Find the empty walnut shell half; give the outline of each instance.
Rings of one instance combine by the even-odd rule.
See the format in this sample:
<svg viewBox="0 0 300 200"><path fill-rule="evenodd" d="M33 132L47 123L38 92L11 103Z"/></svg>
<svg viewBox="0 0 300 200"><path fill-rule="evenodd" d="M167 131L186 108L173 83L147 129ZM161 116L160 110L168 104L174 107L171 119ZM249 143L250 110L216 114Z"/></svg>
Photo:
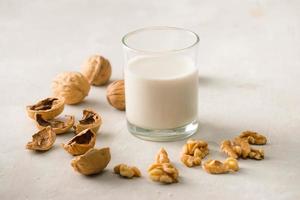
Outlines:
<svg viewBox="0 0 300 200"><path fill-rule="evenodd" d="M74 116L66 115L65 114L65 119L59 120L61 119L56 119L48 120L44 119L41 114L36 114L35 117L36 124L39 130L40 130L48 126L50 126L56 134L60 134L68 132L72 127L74 124L75 120Z"/></svg>
<svg viewBox="0 0 300 200"><path fill-rule="evenodd" d="M59 115L59 114L63 112L64 108L64 104L65 102L64 98L60 97L57 97L53 98L47 98L40 101L33 105L30 105L26 107L28 115L30 118L34 119L34 118L36 114L40 114L44 119L52 119Z"/></svg>
<svg viewBox="0 0 300 200"><path fill-rule="evenodd" d="M86 61L82 68L82 74L86 77L90 84L96 85L98 86L103 85L107 83L111 76L112 71L111 66L109 60L99 55L93 55Z"/></svg>
<svg viewBox="0 0 300 200"><path fill-rule="evenodd" d="M72 155L81 155L83 154L95 146L96 139L96 135L93 131L89 129L86 129L84 130L75 136L66 144L64 144L62 145L64 149Z"/></svg>
<svg viewBox="0 0 300 200"><path fill-rule="evenodd" d="M124 80L117 80L110 84L107 89L107 99L110 105L119 110L125 110L125 93L124 84Z"/></svg>
<svg viewBox="0 0 300 200"><path fill-rule="evenodd" d="M97 133L102 123L102 119L101 118L97 113L90 109L87 109L83 110L83 117L80 121L79 119L79 123L74 126L74 127L76 134L77 134L84 130L88 128L92 130L95 133Z"/></svg>
<svg viewBox="0 0 300 200"><path fill-rule="evenodd" d="M76 171L82 174L87 175L97 174L104 170L110 161L111 159L110 149L108 147L100 149L93 148L88 151L84 154L80 156L78 156L71 161L71 165L74 169Z"/></svg>
<svg viewBox="0 0 300 200"><path fill-rule="evenodd" d="M53 145L56 139L56 135L55 133L50 126L49 126L45 128L36 133L32 136L32 141L27 143L26 148L30 150L45 151L49 150Z"/></svg>

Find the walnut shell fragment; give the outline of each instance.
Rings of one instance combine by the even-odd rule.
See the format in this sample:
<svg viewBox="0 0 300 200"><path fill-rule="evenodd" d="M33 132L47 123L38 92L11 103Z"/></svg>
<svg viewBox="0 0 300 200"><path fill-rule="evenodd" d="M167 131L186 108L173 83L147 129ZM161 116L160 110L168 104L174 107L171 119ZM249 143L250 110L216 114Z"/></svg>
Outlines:
<svg viewBox="0 0 300 200"><path fill-rule="evenodd" d="M90 90L90 85L88 81L85 76L78 72L65 72L57 75L53 81L52 86L52 91L54 95L55 96L60 97L64 97L65 99L65 103L68 104L76 104L81 102L88 94Z"/></svg>
<svg viewBox="0 0 300 200"><path fill-rule="evenodd" d="M133 166L129 166L125 164L120 164L114 167L114 171L117 175L118 174L123 177L128 178L139 177L141 176L141 172L140 171L137 167Z"/></svg>
<svg viewBox="0 0 300 200"><path fill-rule="evenodd" d="M96 135L93 131L89 129L86 129L84 130L75 136L66 144L64 144L62 145L64 149L72 155L76 156L77 155L81 155L87 152L87 151L95 146L96 139Z"/></svg>
<svg viewBox="0 0 300 200"><path fill-rule="evenodd" d="M267 143L267 138L263 135L256 132L250 131L245 131L241 133L239 137L242 138L243 138L247 140L249 144L259 145L263 145Z"/></svg>
<svg viewBox="0 0 300 200"><path fill-rule="evenodd" d="M99 55L93 55L86 61L82 68L82 73L87 79L89 83L94 85L98 86L106 84L109 80L111 76L112 70L109 60Z"/></svg>
<svg viewBox="0 0 300 200"><path fill-rule="evenodd" d="M32 141L27 143L26 148L30 150L42 151L46 151L50 149L53 145L56 139L56 135L55 133L50 126L49 126L45 128L36 133L32 136Z"/></svg>
<svg viewBox="0 0 300 200"><path fill-rule="evenodd" d="M27 106L26 109L29 117L33 119L35 119L34 118L36 114L40 114L44 119L52 119L59 115L59 114L63 112L64 108L64 104L65 102L64 98L60 97L57 97L53 98L48 98L38 101L36 104Z"/></svg>
<svg viewBox="0 0 300 200"><path fill-rule="evenodd" d="M110 161L111 159L110 149L107 147L105 148L99 149L93 148L89 150L84 154L76 157L71 161L71 165L74 169L76 171L84 175L88 175L97 174L104 170Z"/></svg>
<svg viewBox="0 0 300 200"><path fill-rule="evenodd" d="M79 123L74 126L74 127L76 134L77 134L82 131L88 128L92 130L95 133L97 133L102 123L102 120L99 114L90 109L86 109L84 110L83 111L83 116L81 120L79 120Z"/></svg>
<svg viewBox="0 0 300 200"><path fill-rule="evenodd" d="M35 117L36 124L39 130L40 130L48 126L50 126L52 129L56 134L60 134L68 132L72 127L74 124L75 120L74 116L66 115L65 114L65 119L59 120L61 119L56 119L48 120L44 119L41 114L36 114Z"/></svg>
<svg viewBox="0 0 300 200"><path fill-rule="evenodd" d="M107 87L107 91L106 96L107 94L107 99L110 105L117 109L122 111L125 110L125 93L124 84L124 80L117 80L112 83Z"/></svg>

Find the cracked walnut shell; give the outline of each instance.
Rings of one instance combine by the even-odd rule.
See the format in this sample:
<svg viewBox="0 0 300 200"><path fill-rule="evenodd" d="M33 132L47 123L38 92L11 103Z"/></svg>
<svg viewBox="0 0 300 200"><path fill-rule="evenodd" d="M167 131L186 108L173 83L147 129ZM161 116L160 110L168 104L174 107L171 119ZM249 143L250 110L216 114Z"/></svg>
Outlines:
<svg viewBox="0 0 300 200"><path fill-rule="evenodd" d="M83 116L81 120L79 120L79 123L74 126L74 127L76 134L77 134L84 130L88 128L92 130L95 133L97 133L102 123L102 119L101 118L97 113L90 109L87 109L83 110Z"/></svg>
<svg viewBox="0 0 300 200"><path fill-rule="evenodd" d="M82 68L82 73L87 79L90 84L96 85L98 86L106 84L109 80L111 76L112 71L111 66L109 60L99 55L93 55L86 61Z"/></svg>
<svg viewBox="0 0 300 200"><path fill-rule="evenodd" d="M76 171L82 174L87 175L97 174L104 170L107 166L111 159L110 149L107 147L105 148L99 149L93 148L89 150L84 154L76 157L71 161L71 165L74 169Z"/></svg>
<svg viewBox="0 0 300 200"><path fill-rule="evenodd" d="M49 126L45 128L36 133L32 136L32 141L27 143L26 148L30 150L45 151L49 150L53 145L56 139L56 135L55 133L50 126Z"/></svg>
<svg viewBox="0 0 300 200"><path fill-rule="evenodd" d="M89 84L87 79L81 73L77 72L65 72L57 75L53 81L52 85L52 89L54 96L60 97L64 97L65 99L65 103L68 104L76 104L80 102L88 95L90 88L90 84Z"/></svg>
<svg viewBox="0 0 300 200"><path fill-rule="evenodd" d="M44 119L52 119L59 115L59 114L63 112L64 108L64 104L65 102L64 98L60 97L57 97L53 98L47 98L37 102L36 104L27 106L26 108L28 115L30 118L34 119L34 118L36 114L40 114Z"/></svg>
<svg viewBox="0 0 300 200"><path fill-rule="evenodd" d="M182 163L189 167L197 166L201 164L201 160L207 155L209 151L207 142L200 140L189 139L185 145L184 145L182 150L181 159Z"/></svg>
<svg viewBox="0 0 300 200"><path fill-rule="evenodd" d="M106 96L107 94L107 99L110 105L119 110L125 110L125 95L124 84L124 80L119 80L115 81L108 86Z"/></svg>
<svg viewBox="0 0 300 200"><path fill-rule="evenodd" d="M130 167L132 166L128 166L125 164L120 164L114 167L114 171L117 175L118 174L123 177L128 178L139 177L141 176L141 172L140 171L137 167L134 166Z"/></svg>
<svg viewBox="0 0 300 200"><path fill-rule="evenodd" d="M74 124L75 119L74 116L66 115L65 114L65 119L59 120L61 119L56 119L48 120L44 119L41 114L36 114L35 117L36 124L39 130L40 130L48 126L50 126L52 129L56 134L60 134L68 132L72 127Z"/></svg>
<svg viewBox="0 0 300 200"><path fill-rule="evenodd" d="M95 146L96 139L96 135L93 131L89 129L86 129L84 130L75 136L66 144L64 144L62 145L64 149L72 155L81 155L87 152L87 151Z"/></svg>

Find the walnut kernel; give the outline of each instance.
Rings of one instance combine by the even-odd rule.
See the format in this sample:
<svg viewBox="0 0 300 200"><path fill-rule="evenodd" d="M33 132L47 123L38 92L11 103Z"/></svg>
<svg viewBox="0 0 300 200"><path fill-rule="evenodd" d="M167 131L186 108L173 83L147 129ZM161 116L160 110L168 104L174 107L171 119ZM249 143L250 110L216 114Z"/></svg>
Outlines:
<svg viewBox="0 0 300 200"><path fill-rule="evenodd" d="M242 138L248 139L246 140L251 144L259 145L263 145L267 143L267 138L263 135L256 132L250 131L245 131L241 133L239 137Z"/></svg>
<svg viewBox="0 0 300 200"><path fill-rule="evenodd" d="M154 163L149 167L148 172L150 179L154 181L169 184L178 182L178 178L179 174L177 169L170 163Z"/></svg>
<svg viewBox="0 0 300 200"><path fill-rule="evenodd" d="M99 55L93 55L86 61L82 68L82 74L86 77L90 84L96 85L98 86L106 84L109 80L111 76L111 71L112 73L110 62L105 58Z"/></svg>
<svg viewBox="0 0 300 200"><path fill-rule="evenodd" d="M201 164L201 160L207 155L209 151L208 149L208 145L205 141L199 140L189 139L185 145L183 147L181 155L181 159L182 163L189 167L197 166Z"/></svg>
<svg viewBox="0 0 300 200"><path fill-rule="evenodd" d="M60 97L64 97L65 99L65 103L68 104L76 104L80 102L88 95L90 88L90 86L86 78L81 73L77 72L65 72L57 75L53 81L52 85L52 89L54 96Z"/></svg>
<svg viewBox="0 0 300 200"><path fill-rule="evenodd" d="M126 164L120 164L114 167L114 171L117 175L118 174L123 177L127 178L140 177L141 175L141 174L140 170L136 167L127 166Z"/></svg>
<svg viewBox="0 0 300 200"><path fill-rule="evenodd" d="M222 163L221 161L217 160L209 160L204 163L203 166L202 166L205 171L212 174L222 174L230 172L238 171L239 169L238 163L237 160L231 157L229 157Z"/></svg>
<svg viewBox="0 0 300 200"><path fill-rule="evenodd" d="M124 84L124 80L117 80L119 81L115 81L108 86L106 96L107 94L107 99L110 105L119 110L125 110L125 95Z"/></svg>
<svg viewBox="0 0 300 200"><path fill-rule="evenodd" d="M156 157L156 163L170 163L170 161L168 157L168 154L164 148L161 148L157 154Z"/></svg>

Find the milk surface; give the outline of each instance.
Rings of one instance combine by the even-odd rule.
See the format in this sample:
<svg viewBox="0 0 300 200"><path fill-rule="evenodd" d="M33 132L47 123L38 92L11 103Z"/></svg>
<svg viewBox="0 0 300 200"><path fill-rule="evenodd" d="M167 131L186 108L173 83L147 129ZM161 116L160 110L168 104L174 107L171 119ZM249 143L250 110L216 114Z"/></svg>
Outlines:
<svg viewBox="0 0 300 200"><path fill-rule="evenodd" d="M191 122L197 118L198 90L198 71L192 59L184 56L164 56L152 57L140 56L130 60L124 70L125 80L126 116L128 121L133 124L142 128L149 129L170 129L183 126Z"/></svg>

